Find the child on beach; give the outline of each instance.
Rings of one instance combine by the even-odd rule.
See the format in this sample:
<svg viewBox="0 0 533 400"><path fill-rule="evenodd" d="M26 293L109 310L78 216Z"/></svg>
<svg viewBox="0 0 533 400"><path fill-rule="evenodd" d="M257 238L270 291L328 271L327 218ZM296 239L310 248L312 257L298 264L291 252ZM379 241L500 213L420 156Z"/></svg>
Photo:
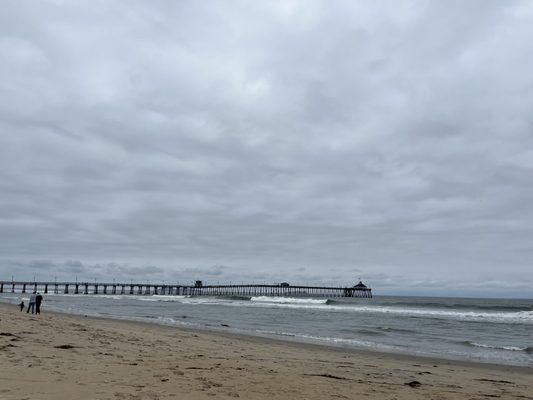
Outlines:
<svg viewBox="0 0 533 400"><path fill-rule="evenodd" d="M23 310L25 306L25 304L23 300L22 299L19 305L20 309L20 311L24 311Z"/></svg>

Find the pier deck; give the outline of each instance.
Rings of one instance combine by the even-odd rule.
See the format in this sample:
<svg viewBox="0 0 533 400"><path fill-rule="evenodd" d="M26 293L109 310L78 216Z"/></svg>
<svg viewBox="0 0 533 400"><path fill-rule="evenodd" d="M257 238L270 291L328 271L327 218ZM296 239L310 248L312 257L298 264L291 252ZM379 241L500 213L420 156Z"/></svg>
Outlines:
<svg viewBox="0 0 533 400"><path fill-rule="evenodd" d="M301 286L287 285L245 284L235 285L204 285L200 286L194 285L165 284L129 283L85 282L50 282L44 281L40 282L26 281L0 281L0 293L25 293L34 291L39 291L45 294L51 293L72 294L101 294L124 295L175 295L198 296L269 296L292 297L348 297L371 298L373 293L369 287L357 285L353 287Z"/></svg>

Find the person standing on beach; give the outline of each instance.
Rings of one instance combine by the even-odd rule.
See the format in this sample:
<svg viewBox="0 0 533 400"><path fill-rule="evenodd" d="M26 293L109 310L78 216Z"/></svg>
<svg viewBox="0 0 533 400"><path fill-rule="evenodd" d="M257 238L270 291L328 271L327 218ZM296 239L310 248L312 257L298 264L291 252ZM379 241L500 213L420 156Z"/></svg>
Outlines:
<svg viewBox="0 0 533 400"><path fill-rule="evenodd" d="M37 293L36 298L36 314L40 314L40 310L41 304L43 300L43 296L39 293Z"/></svg>
<svg viewBox="0 0 533 400"><path fill-rule="evenodd" d="M20 307L20 311L22 312L25 306L25 304L23 300L21 298L21 301L19 305Z"/></svg>
<svg viewBox="0 0 533 400"><path fill-rule="evenodd" d="M36 291L34 291L30 296L28 307L27 309L27 313L29 313L31 308L31 313L34 314L35 305L36 301Z"/></svg>

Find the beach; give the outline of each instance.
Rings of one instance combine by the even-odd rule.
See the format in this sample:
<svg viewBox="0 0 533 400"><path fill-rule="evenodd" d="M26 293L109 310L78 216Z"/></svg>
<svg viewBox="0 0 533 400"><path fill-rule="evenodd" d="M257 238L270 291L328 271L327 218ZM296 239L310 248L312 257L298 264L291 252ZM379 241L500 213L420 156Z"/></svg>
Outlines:
<svg viewBox="0 0 533 400"><path fill-rule="evenodd" d="M0 304L0 362L2 366L0 376L0 399L167 399L171 398L192 399L223 398L266 399L352 399L356 398L395 399L533 399L533 368L457 361L337 348L220 332L211 332L145 323L46 312L37 316L19 312L14 305Z"/></svg>

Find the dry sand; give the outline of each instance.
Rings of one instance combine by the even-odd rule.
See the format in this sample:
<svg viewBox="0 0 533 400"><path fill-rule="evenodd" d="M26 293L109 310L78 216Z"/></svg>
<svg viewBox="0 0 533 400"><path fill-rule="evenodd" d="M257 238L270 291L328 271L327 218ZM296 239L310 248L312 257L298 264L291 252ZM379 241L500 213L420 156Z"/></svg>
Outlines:
<svg viewBox="0 0 533 400"><path fill-rule="evenodd" d="M513 399L533 399L533 368L489 365L339 349L221 333L199 332L141 323L47 313L37 316L19 313L13 305L0 304L0 399L180 399L234 398L253 399L482 399L492 398ZM421 384L406 385L414 380Z"/></svg>

